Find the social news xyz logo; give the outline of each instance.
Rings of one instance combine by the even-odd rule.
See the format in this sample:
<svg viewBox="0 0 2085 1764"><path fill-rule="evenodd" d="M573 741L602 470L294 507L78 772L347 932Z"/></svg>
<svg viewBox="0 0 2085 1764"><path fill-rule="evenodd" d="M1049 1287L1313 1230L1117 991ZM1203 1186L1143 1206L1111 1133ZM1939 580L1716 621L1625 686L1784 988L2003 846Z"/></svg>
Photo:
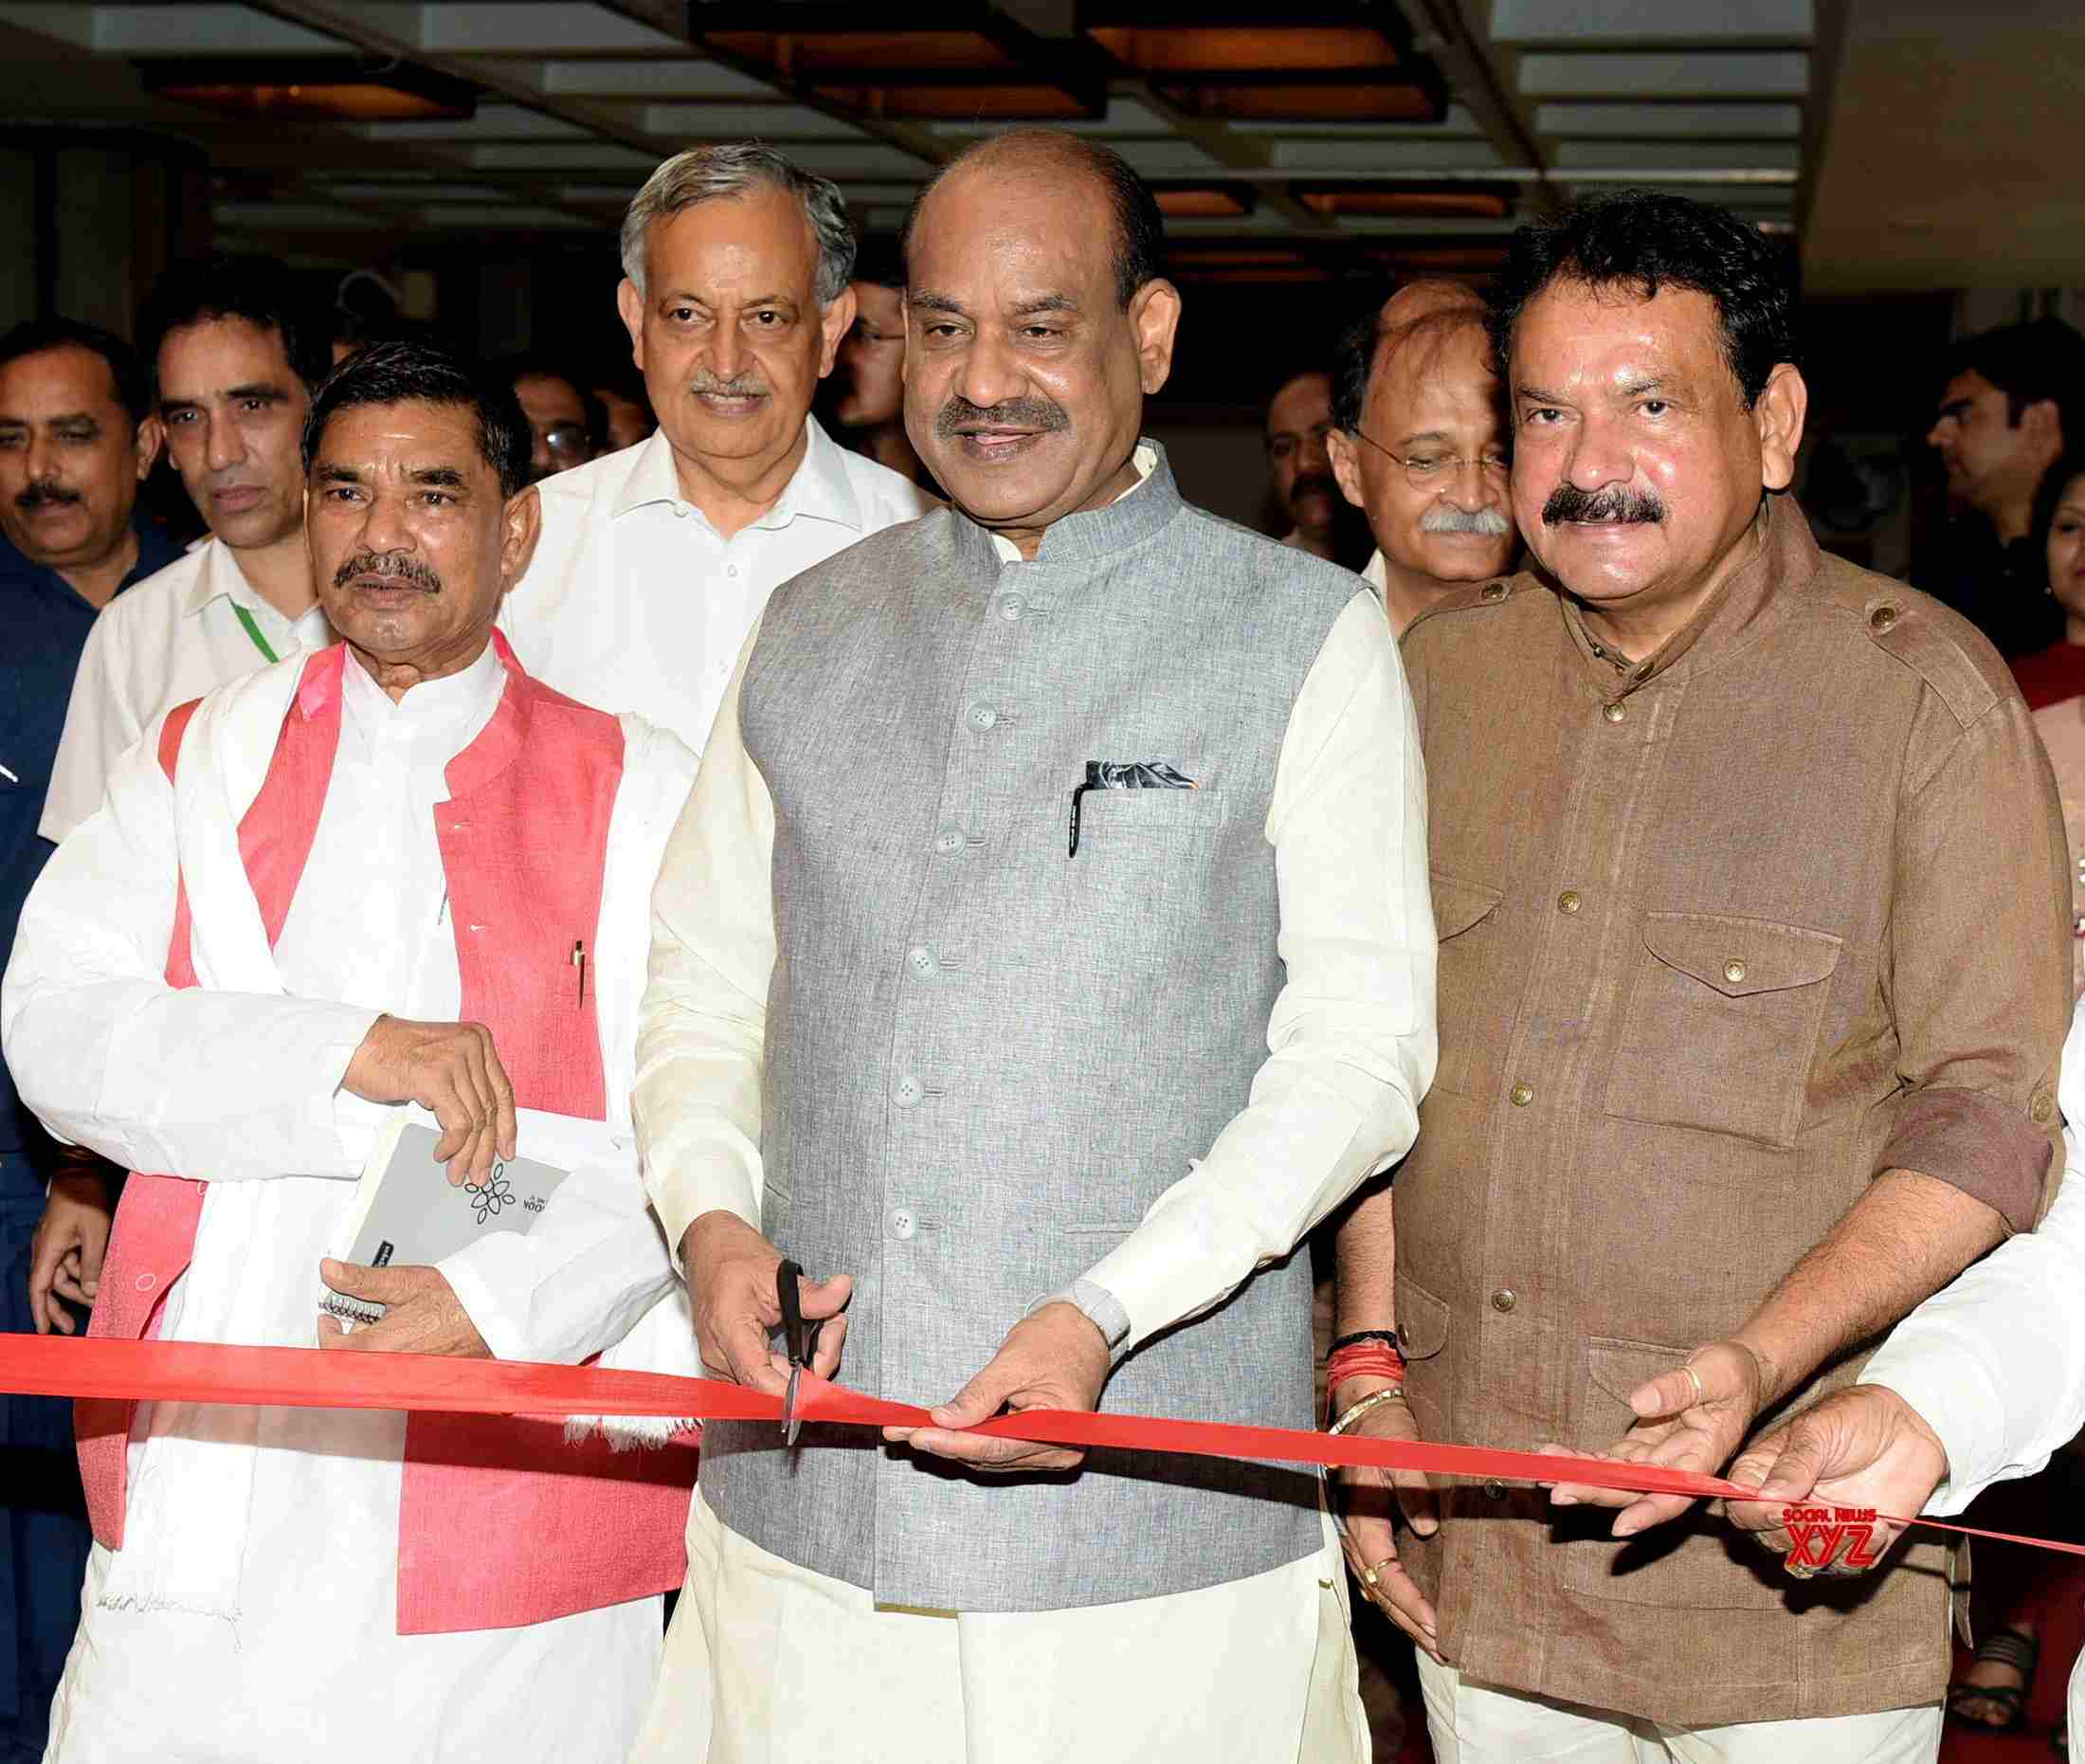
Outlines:
<svg viewBox="0 0 2085 1764"><path fill-rule="evenodd" d="M1784 1562L1786 1568L1815 1572L1826 1569L1840 1559L1848 1569L1862 1570L1873 1566L1879 1556L1873 1541L1876 1509L1829 1506L1790 1506L1783 1522L1792 1541Z"/></svg>

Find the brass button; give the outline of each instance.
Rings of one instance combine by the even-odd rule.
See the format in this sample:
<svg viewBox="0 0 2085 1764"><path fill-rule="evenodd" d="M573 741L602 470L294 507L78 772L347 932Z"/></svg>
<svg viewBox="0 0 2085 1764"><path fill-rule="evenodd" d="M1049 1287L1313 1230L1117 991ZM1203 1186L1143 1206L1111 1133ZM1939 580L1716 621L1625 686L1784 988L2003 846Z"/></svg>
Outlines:
<svg viewBox="0 0 2085 1764"><path fill-rule="evenodd" d="M1621 723L1626 716L1626 708L1621 701L1604 703L1603 715L1609 723Z"/></svg>
<svg viewBox="0 0 2085 1764"><path fill-rule="evenodd" d="M1494 582L1486 585L1480 591L1480 599L1485 602L1497 602L1505 596L1506 589L1502 582Z"/></svg>
<svg viewBox="0 0 2085 1764"><path fill-rule="evenodd" d="M1509 1094L1511 1102L1517 1107L1527 1106L1533 1100L1534 1092L1530 1085L1523 1082L1514 1083Z"/></svg>
<svg viewBox="0 0 2085 1764"><path fill-rule="evenodd" d="M1899 609L1893 604L1886 603L1874 609L1869 618L1870 627L1877 635L1886 633L1892 629L1899 617Z"/></svg>
<svg viewBox="0 0 2085 1764"><path fill-rule="evenodd" d="M2053 1119L2055 1113L2053 1099L2047 1089L2038 1088L2033 1094L2030 1103L2030 1116L2035 1122L2045 1126Z"/></svg>
<svg viewBox="0 0 2085 1764"><path fill-rule="evenodd" d="M1491 1301L1494 1308L1500 1313L1511 1313L1518 1300L1514 1291L1509 1288L1496 1291L1492 1295Z"/></svg>
<svg viewBox="0 0 2085 1764"><path fill-rule="evenodd" d="M1747 974L1747 964L1740 958L1731 958L1727 961L1724 968L1725 978L1729 983L1735 984L1742 982Z"/></svg>
<svg viewBox="0 0 2085 1764"><path fill-rule="evenodd" d="M1559 895L1557 901L1558 910L1566 914L1574 914L1578 912L1582 904L1581 897L1577 891L1566 890Z"/></svg>
<svg viewBox="0 0 2085 1764"><path fill-rule="evenodd" d="M1503 1500L1508 1492L1505 1483L1500 1480L1487 1480L1483 1485L1483 1490L1486 1496L1494 1500Z"/></svg>

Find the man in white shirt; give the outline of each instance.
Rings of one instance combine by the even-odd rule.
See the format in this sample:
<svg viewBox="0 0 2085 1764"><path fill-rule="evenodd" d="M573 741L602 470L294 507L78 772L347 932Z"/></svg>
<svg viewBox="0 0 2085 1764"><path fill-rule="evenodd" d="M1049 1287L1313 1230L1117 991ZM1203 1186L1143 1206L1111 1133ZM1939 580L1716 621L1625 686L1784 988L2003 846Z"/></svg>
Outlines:
<svg viewBox="0 0 2085 1764"><path fill-rule="evenodd" d="M62 846L28 901L0 999L0 1027L25 1099L51 1130L131 1169L90 1333L107 1338L333 1347L692 1369L685 1307L635 1169L626 1113L652 877L694 766L672 736L573 703L528 678L492 628L499 599L524 566L537 521L525 422L508 387L424 344L373 344L328 378L306 427L312 560L342 644L263 669L160 718L118 765L104 805ZM679 1577L693 1452L629 1453L515 1419L159 1403L79 1405L80 1457L97 1539L51 1732L53 1764L413 1757L433 1764L622 1764L660 1651L660 1597ZM488 1235L432 1266L344 1265L363 1170L406 1102L432 1112L452 1181L478 1182L518 1149L571 1170L528 1235ZM346 1337L318 1320L325 1288L390 1307L375 1327Z"/></svg>
<svg viewBox="0 0 2085 1764"><path fill-rule="evenodd" d="M274 661L323 647L333 640L315 593L303 535L303 480L297 448L311 391L329 369L323 327L301 304L286 269L269 258L213 254L172 268L153 290L139 325L170 457L210 535L183 557L110 603L93 627L82 658L39 830L58 842L98 808L115 763L157 713Z"/></svg>
<svg viewBox="0 0 2085 1764"><path fill-rule="evenodd" d="M625 271L618 301L660 425L645 442L542 482L543 531L532 566L502 609L501 624L522 660L547 682L586 702L637 711L700 751L740 646L775 586L871 533L926 512L933 502L901 475L836 446L809 412L812 395L853 320L853 238L838 189L757 144L729 144L692 150L662 163L632 201L621 230Z"/></svg>
<svg viewBox="0 0 2085 1764"><path fill-rule="evenodd" d="M1435 280L1407 284L1341 339L1333 375L1333 427L1327 443L1333 473L1347 500L1364 512L1378 547L1362 573L1379 591L1395 633L1450 591L1509 573L1519 546L1508 501L1509 458L1503 406L1480 297L1462 283Z"/></svg>

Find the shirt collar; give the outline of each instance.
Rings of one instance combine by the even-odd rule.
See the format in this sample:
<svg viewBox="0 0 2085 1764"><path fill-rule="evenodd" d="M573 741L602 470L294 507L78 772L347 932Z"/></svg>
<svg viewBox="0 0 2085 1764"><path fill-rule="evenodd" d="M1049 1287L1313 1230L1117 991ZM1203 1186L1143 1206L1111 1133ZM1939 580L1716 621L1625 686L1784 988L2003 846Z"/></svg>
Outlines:
<svg viewBox="0 0 2085 1764"><path fill-rule="evenodd" d="M805 418L806 450L796 470L773 505L746 530L781 528L796 518L829 520L860 535L864 519L846 465L846 456L813 416ZM671 445L662 428L639 446L622 491L611 507L617 518L638 507L656 503L685 504Z"/></svg>
<svg viewBox="0 0 2085 1764"><path fill-rule="evenodd" d="M1376 549L1362 573L1363 576L1374 589L1380 600L1387 596L1387 562L1382 550Z"/></svg>
<svg viewBox="0 0 2085 1764"><path fill-rule="evenodd" d="M1602 684L1604 695L1619 698L1671 672L1706 666L1742 646L1786 608L1788 591L1805 587L1821 567L1822 556L1804 513L1789 494L1769 494L1741 544L1756 545L1755 553L1742 563L1685 626L1648 658L1627 659L1586 632L1579 605L1559 593L1564 621L1583 659Z"/></svg>
<svg viewBox="0 0 2085 1764"><path fill-rule="evenodd" d="M187 616L198 616L209 604L222 597L255 613L267 605L247 582L232 550L213 536L201 547L195 577L189 590L183 610Z"/></svg>

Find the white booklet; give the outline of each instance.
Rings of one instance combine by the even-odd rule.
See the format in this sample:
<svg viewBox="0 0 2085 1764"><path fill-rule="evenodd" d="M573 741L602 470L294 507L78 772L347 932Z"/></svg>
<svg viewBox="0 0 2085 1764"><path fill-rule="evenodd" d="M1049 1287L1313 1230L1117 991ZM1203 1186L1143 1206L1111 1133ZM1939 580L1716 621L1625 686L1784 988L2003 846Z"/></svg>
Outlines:
<svg viewBox="0 0 2085 1764"><path fill-rule="evenodd" d="M433 1264L466 1248L487 1232L529 1232L570 1171L591 1160L615 1155L616 1144L605 1123L531 1110L517 1110L517 1156L496 1162L483 1185L451 1186L445 1167L432 1155L443 1135L432 1115L415 1105L401 1109L380 1134L363 1172L339 1260L371 1266ZM318 1309L351 1326L377 1322L386 1306L322 1289Z"/></svg>

